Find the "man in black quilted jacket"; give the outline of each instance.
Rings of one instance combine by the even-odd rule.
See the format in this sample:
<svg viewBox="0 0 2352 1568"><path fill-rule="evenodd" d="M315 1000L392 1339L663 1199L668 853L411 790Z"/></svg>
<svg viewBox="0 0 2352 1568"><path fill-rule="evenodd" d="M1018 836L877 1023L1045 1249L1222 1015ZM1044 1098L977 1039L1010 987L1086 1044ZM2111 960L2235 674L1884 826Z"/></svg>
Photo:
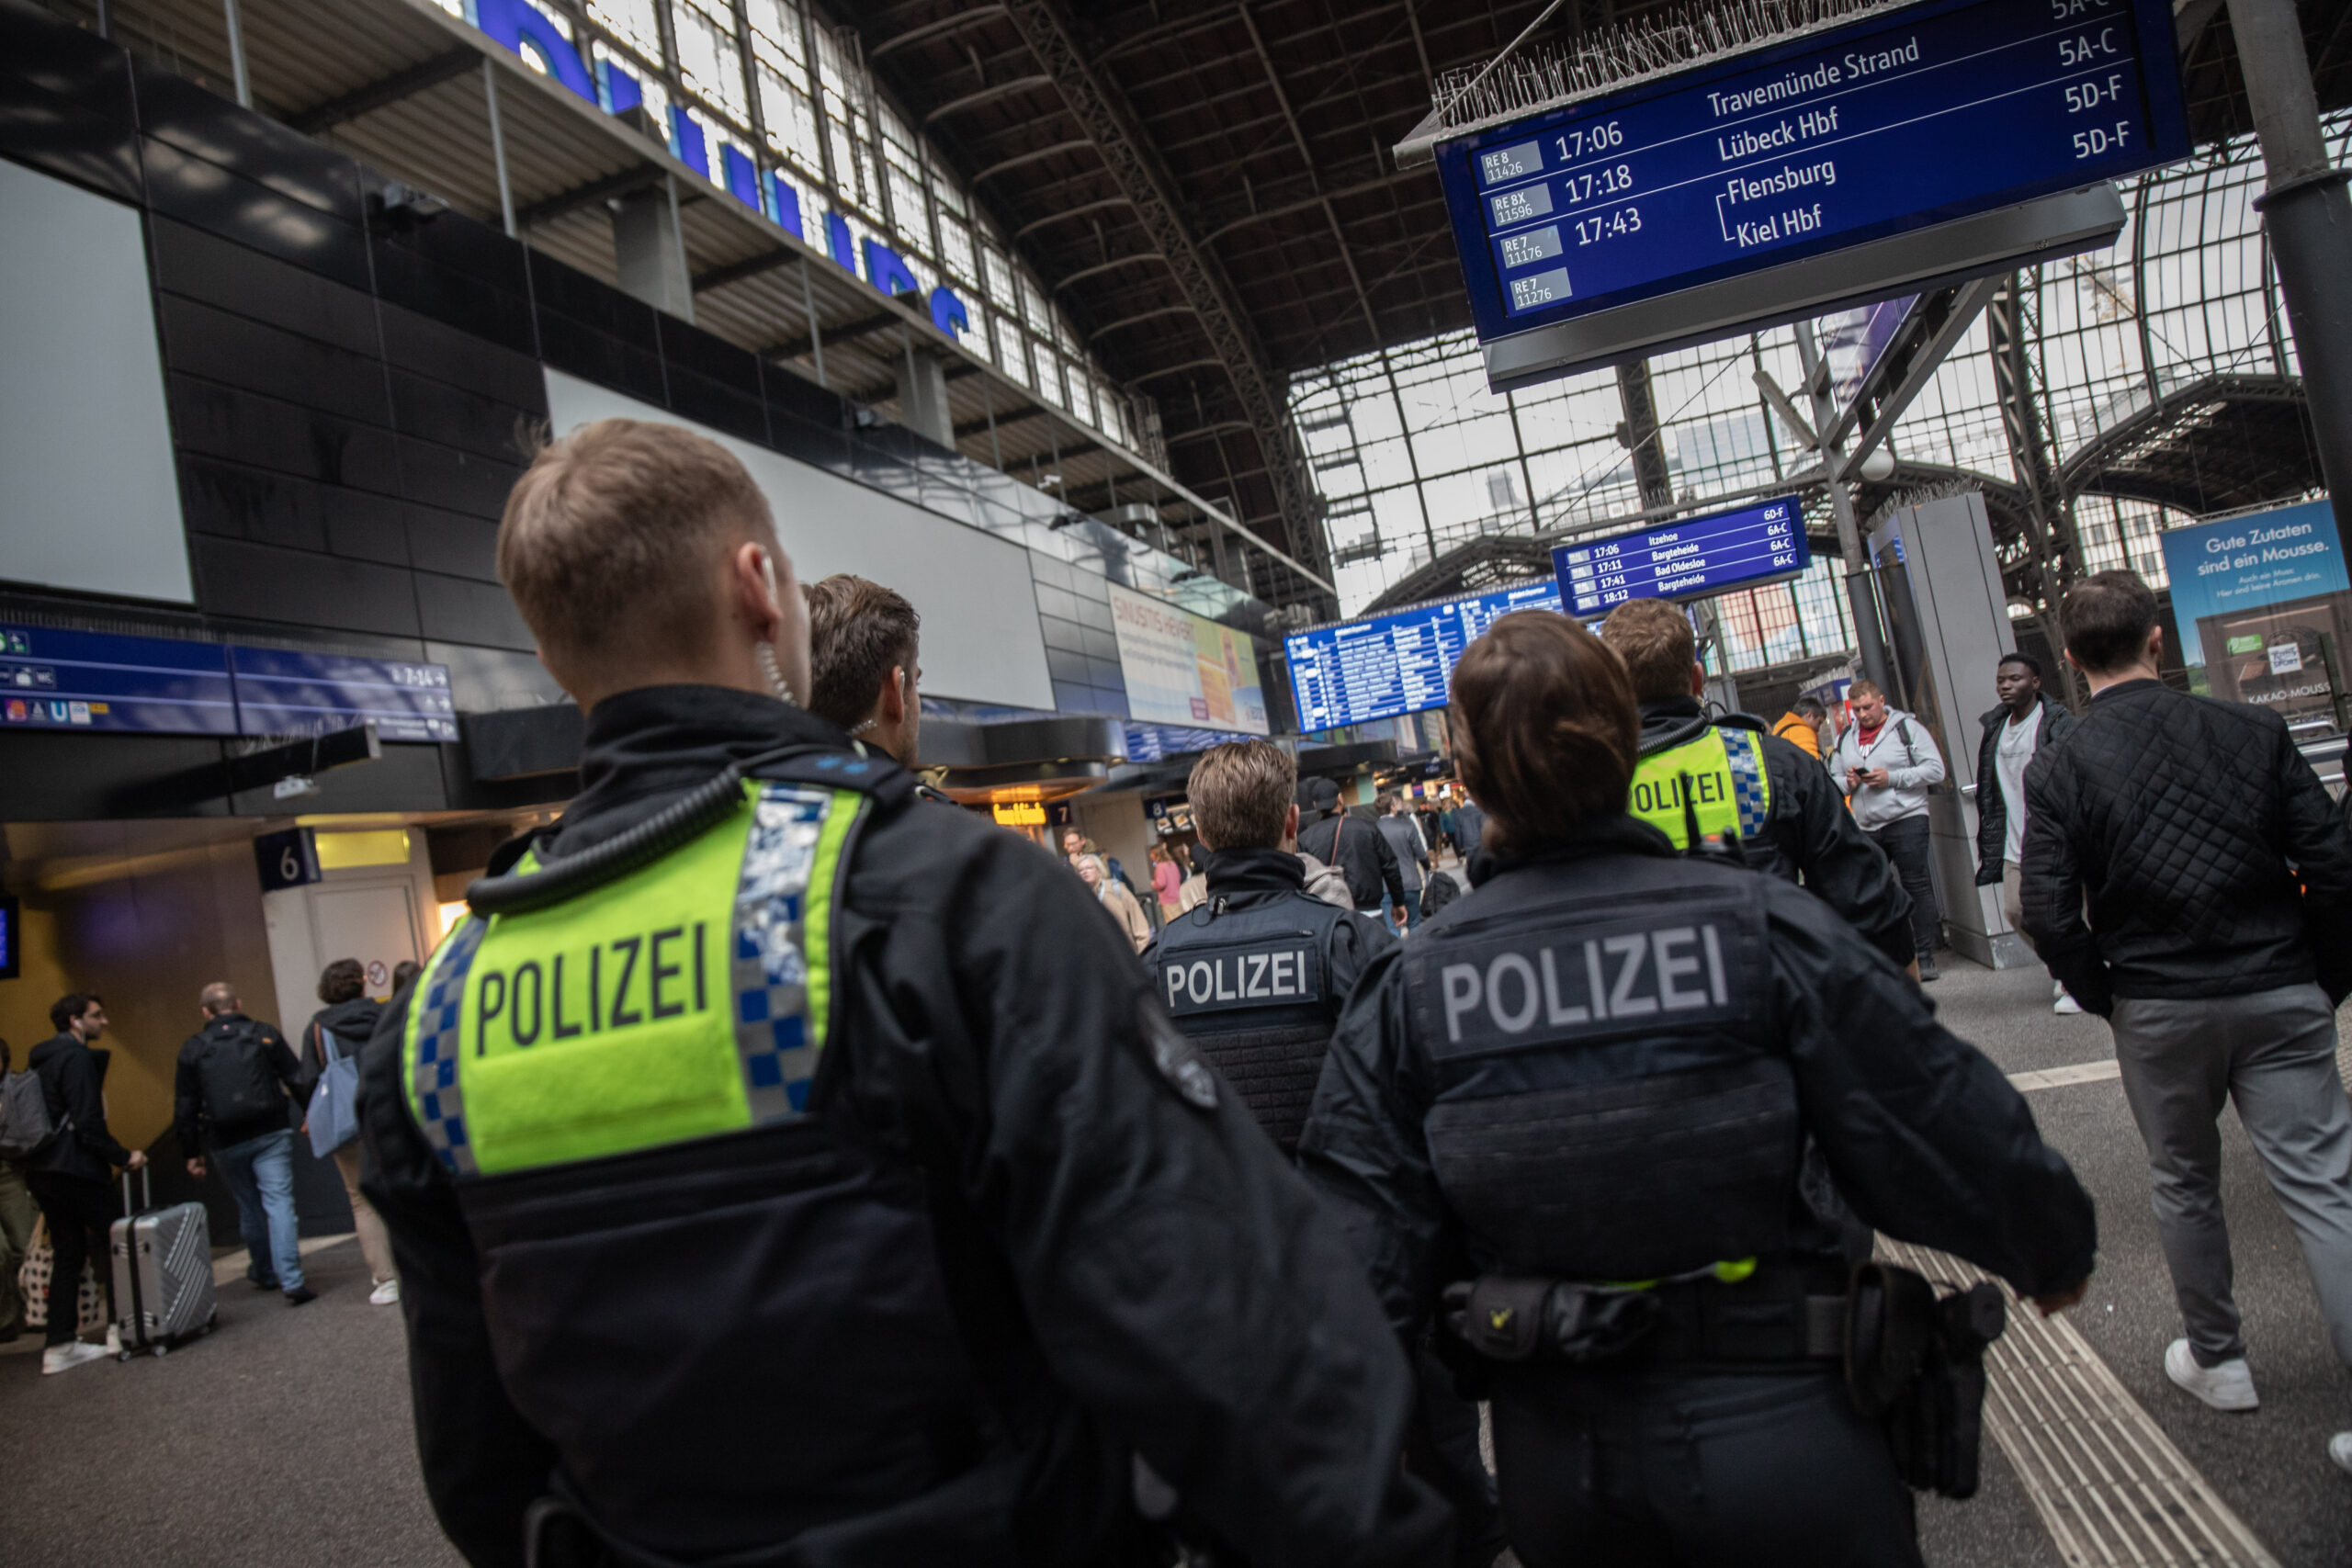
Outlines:
<svg viewBox="0 0 2352 1568"><path fill-rule="evenodd" d="M2021 921L2042 959L2085 1009L2109 1017L2125 1090L2152 1165L2154 1212L2188 1335L2168 1346L2165 1365L2174 1382L2218 1410L2250 1410L2258 1404L2231 1288L2232 1264L2221 1198L2218 1114L2232 1100L2298 1236L2339 1358L2352 1365L2352 1109L2336 1072L2335 1008L2352 988L2352 834L2275 711L2184 694L2157 679L2162 636L2154 595L2131 572L2107 571L2086 578L2065 595L2061 615L2068 660L2086 675L2094 698L2065 744L2042 750L2027 770ZM2333 1438L2330 1456L2352 1471L2352 1431Z"/></svg>

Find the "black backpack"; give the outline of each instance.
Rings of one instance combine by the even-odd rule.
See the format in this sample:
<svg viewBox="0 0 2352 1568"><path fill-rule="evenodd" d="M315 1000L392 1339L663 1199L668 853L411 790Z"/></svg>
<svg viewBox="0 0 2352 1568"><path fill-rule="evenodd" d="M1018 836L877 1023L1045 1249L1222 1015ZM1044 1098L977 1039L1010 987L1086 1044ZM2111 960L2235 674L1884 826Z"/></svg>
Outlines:
<svg viewBox="0 0 2352 1568"><path fill-rule="evenodd" d="M226 1032L206 1032L197 1062L206 1112L216 1125L285 1118L286 1094L277 1078L269 1042L250 1021L232 1026Z"/></svg>

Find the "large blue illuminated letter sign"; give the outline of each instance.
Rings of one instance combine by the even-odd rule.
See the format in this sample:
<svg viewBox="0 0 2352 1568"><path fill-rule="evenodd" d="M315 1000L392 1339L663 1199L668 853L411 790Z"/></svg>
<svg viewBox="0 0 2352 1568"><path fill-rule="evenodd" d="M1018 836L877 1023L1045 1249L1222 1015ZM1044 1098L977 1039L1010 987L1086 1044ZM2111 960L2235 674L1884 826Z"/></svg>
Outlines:
<svg viewBox="0 0 2352 1568"><path fill-rule="evenodd" d="M476 25L493 41L520 55L526 41L556 80L587 102L601 107L596 87L579 52L548 17L523 0L475 0Z"/></svg>

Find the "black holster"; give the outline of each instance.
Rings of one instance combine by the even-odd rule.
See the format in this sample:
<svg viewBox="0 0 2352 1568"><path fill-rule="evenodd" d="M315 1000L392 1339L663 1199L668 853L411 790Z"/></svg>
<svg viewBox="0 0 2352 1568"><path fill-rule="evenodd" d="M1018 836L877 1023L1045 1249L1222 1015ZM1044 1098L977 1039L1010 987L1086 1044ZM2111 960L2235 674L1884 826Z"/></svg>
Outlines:
<svg viewBox="0 0 2352 1568"><path fill-rule="evenodd" d="M1984 1351L2006 1330L2006 1303L1997 1287L1986 1282L1939 1293L1937 1287L1914 1271L1872 1261L1857 1267L1852 1277L1845 1366L1849 1392L1859 1412L1882 1425L1903 1479L1911 1486L1957 1499L1972 1497L1979 1485L1984 1401L1986 1388Z"/></svg>

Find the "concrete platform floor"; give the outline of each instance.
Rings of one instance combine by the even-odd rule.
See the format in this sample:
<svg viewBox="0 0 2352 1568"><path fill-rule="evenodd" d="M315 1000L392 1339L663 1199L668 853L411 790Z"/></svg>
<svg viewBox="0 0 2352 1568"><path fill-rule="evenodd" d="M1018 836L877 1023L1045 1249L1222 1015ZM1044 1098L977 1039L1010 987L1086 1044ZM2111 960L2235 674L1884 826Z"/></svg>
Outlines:
<svg viewBox="0 0 2352 1568"><path fill-rule="evenodd" d="M232 1279L222 1290L220 1330L163 1360L103 1361L45 1379L28 1340L0 1353L0 1469L10 1502L0 1509L0 1560L16 1568L169 1562L175 1567L451 1568L459 1561L437 1531L416 1475L399 1312L367 1304L368 1278L356 1246L325 1245L305 1260L322 1299L296 1310ZM2102 1267L2075 1321L2129 1391L2286 1568L2339 1568L2352 1562L2352 1482L2325 1459L2325 1436L2352 1423L2346 1375L2332 1355L2292 1237L2235 1122L2225 1121L2226 1182L2251 1358L2265 1404L2255 1416L2218 1416L2171 1387L2159 1364L2164 1345L2180 1331L2149 1215L2144 1160L2118 1084L2109 1079L2034 1090L2030 1097L2046 1136L2067 1154L2100 1203ZM2095 1019L2053 1017L2040 971L1993 974L1955 959L1931 992L1949 1023L2013 1073L2100 1061L2113 1054L2106 1027ZM1932 1568L2065 1568L2010 1465L1988 1443L1983 1493L1969 1504L1921 1501L1922 1544Z"/></svg>

